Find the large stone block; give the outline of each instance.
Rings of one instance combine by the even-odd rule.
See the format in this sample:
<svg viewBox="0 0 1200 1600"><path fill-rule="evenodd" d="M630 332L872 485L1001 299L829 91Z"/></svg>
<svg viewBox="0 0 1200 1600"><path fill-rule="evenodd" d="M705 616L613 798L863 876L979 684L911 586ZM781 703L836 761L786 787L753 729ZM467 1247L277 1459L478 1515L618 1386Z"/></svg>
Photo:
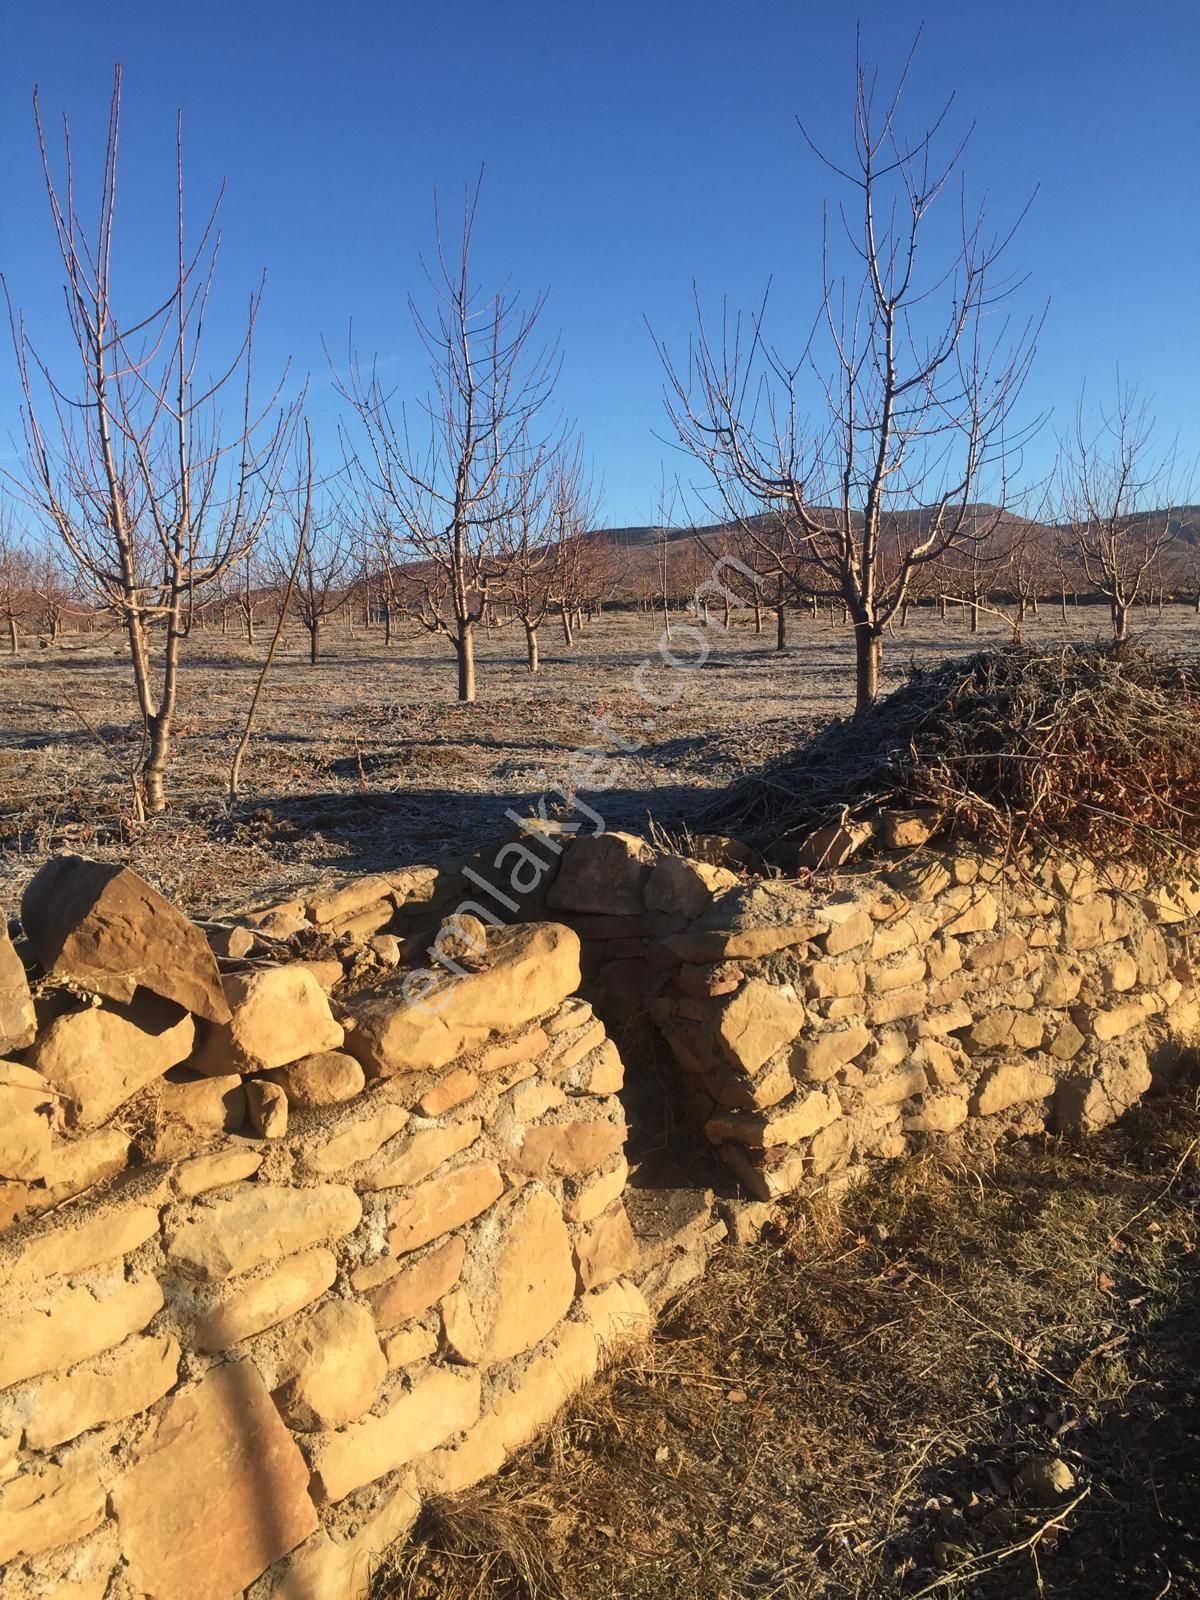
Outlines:
<svg viewBox="0 0 1200 1600"><path fill-rule="evenodd" d="M278 1324L311 1303L333 1285L337 1272L336 1258L329 1249L318 1248L284 1259L263 1276L246 1285L214 1305L198 1319L195 1329L195 1342L201 1350L219 1351Z"/></svg>
<svg viewBox="0 0 1200 1600"><path fill-rule="evenodd" d="M180 1348L173 1335L131 1337L114 1350L97 1359L79 1365L66 1374L56 1373L43 1378L19 1400L27 1447L37 1450L50 1450L103 1423L132 1417L148 1409L174 1386L178 1376Z"/></svg>
<svg viewBox="0 0 1200 1600"><path fill-rule="evenodd" d="M23 1557L35 1556L79 1540L99 1526L105 1517L106 1497L103 1485L93 1465L74 1462L62 1465L46 1463L40 1472L25 1472L0 1488L0 1568Z"/></svg>
<svg viewBox="0 0 1200 1600"><path fill-rule="evenodd" d="M690 920L701 915L715 895L735 886L738 880L734 873L722 867L677 856L664 856L656 862L644 889L646 909L685 916Z"/></svg>
<svg viewBox="0 0 1200 1600"><path fill-rule="evenodd" d="M159 1213L155 1205L133 1203L88 1210L74 1208L42 1222L6 1257L0 1254L0 1281L12 1287L43 1283L56 1276L72 1276L131 1253L159 1232Z"/></svg>
<svg viewBox="0 0 1200 1600"><path fill-rule="evenodd" d="M317 1514L308 1493L309 1471L253 1363L233 1362L212 1369L195 1388L174 1398L138 1447L133 1465L118 1479L111 1492L123 1552L136 1590L154 1600L229 1600L316 1530Z"/></svg>
<svg viewBox="0 0 1200 1600"><path fill-rule="evenodd" d="M713 1143L729 1142L758 1149L798 1143L840 1116L840 1107L835 1097L826 1091L814 1089L806 1092L802 1091L791 1101L764 1111L725 1114L711 1118L705 1126L706 1137Z"/></svg>
<svg viewBox="0 0 1200 1600"><path fill-rule="evenodd" d="M430 1251L415 1264L399 1270L370 1291L370 1300L376 1323L380 1328L394 1327L421 1315L441 1300L458 1283L466 1253L465 1239L455 1235Z"/></svg>
<svg viewBox="0 0 1200 1600"><path fill-rule="evenodd" d="M212 1074L257 1072L286 1066L310 1056L341 1049L345 1032L331 1013L328 997L311 972L299 965L259 969L224 979L224 989L232 1014L228 1023L210 1028L195 1063L199 1070Z"/></svg>
<svg viewBox="0 0 1200 1600"><path fill-rule="evenodd" d="M33 1042L36 1032L36 1015L24 967L5 929L0 925L0 1058L20 1051Z"/></svg>
<svg viewBox="0 0 1200 1600"><path fill-rule="evenodd" d="M129 1335L143 1330L163 1305L163 1292L156 1279L148 1277L130 1282L120 1281L93 1288L67 1285L52 1289L38 1288L0 1310L0 1390L32 1377L68 1368L118 1345Z"/></svg>
<svg viewBox="0 0 1200 1600"><path fill-rule="evenodd" d="M364 1090L365 1080L361 1065L354 1057L342 1051L329 1050L301 1059L285 1067L269 1071L266 1076L285 1090L290 1105L296 1110L307 1110L343 1103L354 1099Z"/></svg>
<svg viewBox="0 0 1200 1600"><path fill-rule="evenodd" d="M550 1172L578 1176L597 1168L623 1148L626 1132L625 1125L601 1116L591 1120L541 1124L525 1129L520 1148L512 1162L519 1170L534 1176L542 1176Z"/></svg>
<svg viewBox="0 0 1200 1600"><path fill-rule="evenodd" d="M1036 1057L1032 1060L1018 1060L1001 1063L988 1069L982 1076L971 1100L971 1110L974 1115L986 1116L1003 1112L1018 1104L1045 1099L1055 1092L1057 1079Z"/></svg>
<svg viewBox="0 0 1200 1600"><path fill-rule="evenodd" d="M355 1490L409 1464L418 1457L441 1446L455 1434L471 1426L479 1418L481 1398L480 1376L476 1370L462 1372L436 1368L420 1379L412 1389L397 1396L380 1415L367 1417L319 1440L314 1450L315 1490L323 1501L338 1502Z"/></svg>
<svg viewBox="0 0 1200 1600"><path fill-rule="evenodd" d="M643 891L649 879L655 855L646 841L634 835L607 831L599 836L579 838L563 855L557 875L546 896L547 907L571 912L636 915L643 910Z"/></svg>
<svg viewBox="0 0 1200 1600"><path fill-rule="evenodd" d="M57 1098L45 1077L30 1067L0 1059L0 1177L33 1180L43 1176L49 1159L53 1127L59 1115Z"/></svg>
<svg viewBox="0 0 1200 1600"><path fill-rule="evenodd" d="M153 1112L154 1126L149 1142L151 1159L162 1161L186 1155L224 1133L238 1131L246 1121L247 1105L244 1081L239 1073L199 1078L183 1082L162 1081L155 1094Z"/></svg>
<svg viewBox="0 0 1200 1600"><path fill-rule="evenodd" d="M386 1495L381 1506L361 1525L355 1522L351 1533L336 1540L322 1528L287 1559L282 1573L270 1591L270 1600L368 1600L374 1579L385 1562L388 1550L406 1535L420 1510L420 1499L414 1485L406 1479Z"/></svg>
<svg viewBox="0 0 1200 1600"><path fill-rule="evenodd" d="M752 977L721 1008L717 1021L717 1036L724 1052L732 1066L753 1077L777 1051L791 1044L804 1026L807 1017L804 1005L794 992Z"/></svg>
<svg viewBox="0 0 1200 1600"><path fill-rule="evenodd" d="M470 1221L487 1209L504 1192L504 1183L498 1167L491 1161L482 1161L456 1168L443 1177L431 1179L415 1187L399 1201L389 1214L389 1244L394 1255L407 1253Z"/></svg>
<svg viewBox="0 0 1200 1600"><path fill-rule="evenodd" d="M304 1317L283 1336L277 1360L277 1372L282 1381L273 1398L291 1429L308 1432L341 1426L360 1418L375 1402L387 1372L387 1361L376 1335L373 1319L365 1305L333 1298Z"/></svg>
<svg viewBox="0 0 1200 1600"><path fill-rule="evenodd" d="M799 1041L792 1053L792 1069L798 1078L812 1082L825 1082L841 1068L857 1058L871 1044L872 1032L860 1023L841 1030L813 1034Z"/></svg>
<svg viewBox="0 0 1200 1600"><path fill-rule="evenodd" d="M130 868L66 854L50 859L29 882L21 902L21 921L29 942L47 975L124 1003L132 1000L139 986L209 1021L223 1022L230 1016L214 956L202 932Z"/></svg>
<svg viewBox="0 0 1200 1600"><path fill-rule="evenodd" d="M1058 1084L1054 1102L1054 1124L1056 1131L1064 1133L1092 1133L1109 1125L1133 1106L1151 1088L1152 1076L1144 1049L1125 1043L1102 1053L1093 1073L1071 1076Z"/></svg>
<svg viewBox="0 0 1200 1600"><path fill-rule="evenodd" d="M442 1163L470 1147L479 1136L483 1125L479 1118L467 1118L444 1126L415 1127L402 1139L393 1139L383 1146L358 1185L362 1190L378 1190L415 1185L432 1175Z"/></svg>
<svg viewBox="0 0 1200 1600"><path fill-rule="evenodd" d="M322 1139L307 1143L301 1158L302 1171L320 1175L330 1175L371 1158L408 1123L410 1115L405 1108L385 1100L373 1104L369 1102L361 1113L338 1125L337 1131ZM373 1187L368 1182L361 1187Z"/></svg>
<svg viewBox="0 0 1200 1600"><path fill-rule="evenodd" d="M95 1128L107 1120L129 1097L190 1056L195 1036L195 1023L173 1003L144 993L129 1006L107 1005L82 1008L56 1017L40 1035L31 1053L31 1062L53 1088L66 1098L74 1124L82 1128Z"/></svg>
<svg viewBox="0 0 1200 1600"><path fill-rule="evenodd" d="M635 1268L638 1258L638 1247L624 1205L618 1201L575 1239L574 1251L580 1292L597 1289Z"/></svg>
<svg viewBox="0 0 1200 1600"><path fill-rule="evenodd" d="M1033 1050L1038 1049L1043 1042L1045 1027L1041 1020L1023 1011L1006 1008L999 1008L986 1013L974 1021L968 1036L967 1047L973 1054L999 1048Z"/></svg>
<svg viewBox="0 0 1200 1600"><path fill-rule="evenodd" d="M1132 907L1120 895L1102 893L1083 900L1073 901L1066 905L1063 916L1064 942L1066 949L1073 951L1090 950L1126 937L1132 932L1135 920Z"/></svg>
<svg viewBox="0 0 1200 1600"><path fill-rule="evenodd" d="M549 1191L532 1184L510 1206L499 1209L482 1229L466 1284L481 1337L481 1362L488 1367L533 1348L567 1313L574 1297L576 1277L570 1237L558 1203Z"/></svg>
<svg viewBox="0 0 1200 1600"><path fill-rule="evenodd" d="M367 991L347 1004L356 1024L349 1034L346 1047L360 1061L369 1077L440 1068L467 1052L485 1045L493 1033L514 1032L558 1005L578 988L580 944L575 932L553 923L519 925L489 933L486 968L459 976L429 971L428 982L419 991L411 987L414 974Z"/></svg>
<svg viewBox="0 0 1200 1600"><path fill-rule="evenodd" d="M172 1217L165 1230L167 1258L182 1271L203 1279L222 1280L352 1232L362 1219L362 1205L356 1193L347 1186L330 1184L301 1189L254 1183L196 1201L190 1209Z"/></svg>

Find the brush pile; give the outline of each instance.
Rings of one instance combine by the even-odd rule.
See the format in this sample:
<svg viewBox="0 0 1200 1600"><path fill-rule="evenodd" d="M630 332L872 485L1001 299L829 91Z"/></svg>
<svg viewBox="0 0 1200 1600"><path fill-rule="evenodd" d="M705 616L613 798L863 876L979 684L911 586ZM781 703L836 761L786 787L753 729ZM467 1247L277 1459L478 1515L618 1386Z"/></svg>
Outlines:
<svg viewBox="0 0 1200 1600"><path fill-rule="evenodd" d="M804 838L829 823L869 819L883 807L928 807L938 813L940 835L992 840L1007 850L1026 842L1077 845L1097 854L1160 857L1200 846L1200 665L1125 646L1043 651L1021 648L977 653L968 659L914 671L908 682L857 719L836 722L781 763L741 780L703 817L704 827L739 837L765 851Z"/></svg>

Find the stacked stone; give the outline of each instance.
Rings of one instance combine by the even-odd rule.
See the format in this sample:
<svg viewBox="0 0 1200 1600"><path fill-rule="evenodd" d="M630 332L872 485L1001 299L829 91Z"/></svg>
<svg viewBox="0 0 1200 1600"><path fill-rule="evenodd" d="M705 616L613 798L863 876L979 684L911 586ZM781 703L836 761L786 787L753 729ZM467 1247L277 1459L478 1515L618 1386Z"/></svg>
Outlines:
<svg viewBox="0 0 1200 1600"><path fill-rule="evenodd" d="M739 882L720 867L655 854L632 836L608 835L572 844L546 904L587 904L587 886L603 884L617 916L567 915L585 940L585 964L598 1005L628 1020L641 1009L653 1020L680 1068L683 1092L710 1141L753 1193L768 1200L866 1157L898 1158L921 1136L950 1133L971 1118L988 1119L989 1129L1088 1131L1105 1125L1133 1104L1196 1038L1200 1014L1187 942L1200 911L1200 879L1189 869L1153 883L1140 865L1059 858L1010 865L977 854L922 851L809 882Z"/></svg>
<svg viewBox="0 0 1200 1600"><path fill-rule="evenodd" d="M446 981L435 1012L414 1012L397 979L334 1004L303 967L251 966L222 977L197 929L138 879L87 864L55 868L50 909L39 923L40 888L26 898L26 932L39 955L38 1016L16 954L0 947L0 1015L14 1060L0 1068L0 1165L17 1219L0 1233L0 1592L8 1600L65 1595L73 1600L336 1599L364 1595L375 1558L409 1527L424 1493L459 1488L490 1472L541 1429L619 1340L646 1331L646 1302L625 1276L637 1253L621 1198L626 1179L620 1057L578 989L579 940L562 926L525 925L492 934L480 970Z"/></svg>

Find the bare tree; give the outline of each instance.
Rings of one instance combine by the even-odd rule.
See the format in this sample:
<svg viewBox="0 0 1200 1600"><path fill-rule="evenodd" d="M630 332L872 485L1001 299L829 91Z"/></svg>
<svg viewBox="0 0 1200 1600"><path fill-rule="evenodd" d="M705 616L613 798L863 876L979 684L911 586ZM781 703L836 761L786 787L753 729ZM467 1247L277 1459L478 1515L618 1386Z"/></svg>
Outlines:
<svg viewBox="0 0 1200 1600"><path fill-rule="evenodd" d="M557 548L555 592L565 643L570 646L587 610L596 610L603 599L611 598L626 567L620 553L604 531L594 529L599 499L592 479L568 461L562 471L555 500L555 521Z"/></svg>
<svg viewBox="0 0 1200 1600"><path fill-rule="evenodd" d="M39 624L51 643L57 642L61 634L64 616L73 612L78 614L80 607L74 602L58 549L44 545L35 555L32 577L32 586L37 608Z"/></svg>
<svg viewBox="0 0 1200 1600"><path fill-rule="evenodd" d="M65 131L65 173L55 178L35 96L34 114L45 183L63 268L71 339L79 365L74 391L42 361L9 298L9 314L24 402L22 417L27 456L19 487L57 536L68 565L84 592L118 617L127 638L138 712L146 733L135 781L135 810L163 811L184 640L192 598L251 550L269 519L296 410L279 403L283 379L263 407L254 404L252 350L262 286L251 295L241 346L216 370L201 366L201 336L216 269L218 199L193 249L185 228L182 123L177 122L174 270L157 305L125 316L117 291L117 166L122 74L116 70L102 164L99 221L92 237L76 208L70 131ZM236 421L227 426L221 402L236 394Z"/></svg>
<svg viewBox="0 0 1200 1600"><path fill-rule="evenodd" d="M768 297L748 320L723 314L719 338L711 336L697 301L698 333L686 365L674 365L662 344L669 415L681 444L708 469L721 505L740 531L748 565L777 577L799 596L816 591L844 602L856 633L856 709L869 707L879 690L883 629L902 603L914 572L957 546L989 537L996 518L980 515L980 498L1004 499L1013 414L1036 345L1034 324L1014 333L997 309L1017 284L996 277L1010 235L990 235L982 212L965 211L953 256L925 271L922 246L927 218L959 168L964 140L941 161L933 153L950 104L913 143L897 126L907 63L893 99L880 108L875 81L859 61L856 78L852 166L837 166L806 140L825 165L851 188L851 204L838 213L854 265L855 282L838 278L831 267L832 238L826 219L824 296L796 350L786 353L767 336Z"/></svg>
<svg viewBox="0 0 1200 1600"><path fill-rule="evenodd" d="M538 630L555 605L563 617L566 643L572 643L571 616L583 602L581 595L591 576L587 540L595 503L591 481L586 471L581 440L569 454L561 452L542 462L540 471L526 473L528 490L498 533L495 557L497 572L496 590L525 629L528 671L536 673L540 666Z"/></svg>
<svg viewBox="0 0 1200 1600"><path fill-rule="evenodd" d="M1070 436L1061 440L1056 482L1060 533L1067 552L1083 573L1086 583L1109 603L1114 640L1121 642L1128 637L1130 611L1139 598L1146 597L1173 542L1172 512L1175 501L1176 446L1158 447L1155 438L1155 421L1135 388L1118 382L1114 406L1089 415L1081 397Z"/></svg>
<svg viewBox="0 0 1200 1600"><path fill-rule="evenodd" d="M34 599L35 577L35 559L29 544L18 532L15 518L8 506L0 506L0 619L7 625L10 653L17 656L20 645L20 629L29 617Z"/></svg>
<svg viewBox="0 0 1200 1600"><path fill-rule="evenodd" d="M316 666L321 658L321 634L325 623L344 605L348 585L359 571L357 546L345 517L335 508L327 508L323 515L313 510L313 484L307 473L300 477L295 491L285 496L287 536L273 533L266 546L272 591L290 595L290 606L309 635L309 665Z"/></svg>
<svg viewBox="0 0 1200 1600"><path fill-rule="evenodd" d="M512 522L531 492L532 476L553 446L542 419L557 377L557 351L536 343L544 296L525 306L507 286L486 296L472 283L470 260L480 192L478 183L465 202L458 251L449 256L435 210L436 264L426 272L437 302L431 319L409 298L410 313L430 360L433 388L411 417L384 385L377 362L365 367L352 346L345 375L336 382L355 415L359 442L348 449L371 521L388 527L410 557L408 577L420 594L411 612L426 629L448 639L457 659L459 700L476 698L475 637L496 572L495 548L500 530Z"/></svg>

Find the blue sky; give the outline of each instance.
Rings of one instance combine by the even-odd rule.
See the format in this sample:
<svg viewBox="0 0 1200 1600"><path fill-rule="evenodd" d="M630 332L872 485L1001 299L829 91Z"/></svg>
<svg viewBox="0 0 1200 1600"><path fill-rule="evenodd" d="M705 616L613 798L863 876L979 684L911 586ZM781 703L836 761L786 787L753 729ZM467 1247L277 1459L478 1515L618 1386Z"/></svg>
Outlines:
<svg viewBox="0 0 1200 1600"><path fill-rule="evenodd" d="M1182 0L1015 3L978 9L940 0L845 7L771 0L559 0L460 0L459 4L293 0L111 0L101 8L74 0L19 6L10 1L0 18L0 268L39 339L53 355L63 319L54 248L33 138L29 96L36 81L48 120L69 112L83 169L88 139L101 134L114 60L125 68L119 269L136 304L153 289L157 254L170 250L175 108L183 109L193 210L227 178L220 291L210 332L214 360L252 283L268 272L257 362L264 374L288 358L315 378L310 406L319 442L330 445L337 415L320 341L344 342L351 317L360 347L384 356L402 394L426 387L404 307L431 239L433 191L452 203L483 163L486 173L478 243L479 277L549 292L546 329L561 335L564 364L558 399L581 427L605 487L605 515L612 524L653 520L661 474L690 471L663 443L662 374L644 323L682 352L692 325L692 279L708 304L752 305L773 275L778 334L808 326L819 290L821 206L837 185L807 151L794 125L798 112L835 155L848 150L856 20L861 19L865 53L887 72L925 23L906 104L910 127L955 88L954 128L977 124L964 164L969 190L1003 223L1038 189L1011 261L1030 275L1020 308L1050 307L1026 403L1066 424L1081 384L1109 391L1117 367L1150 398L1164 430L1197 450L1200 232L1200 10ZM0 348L0 454L17 424L12 359ZM1048 429L1029 464L1035 474L1054 443Z"/></svg>

